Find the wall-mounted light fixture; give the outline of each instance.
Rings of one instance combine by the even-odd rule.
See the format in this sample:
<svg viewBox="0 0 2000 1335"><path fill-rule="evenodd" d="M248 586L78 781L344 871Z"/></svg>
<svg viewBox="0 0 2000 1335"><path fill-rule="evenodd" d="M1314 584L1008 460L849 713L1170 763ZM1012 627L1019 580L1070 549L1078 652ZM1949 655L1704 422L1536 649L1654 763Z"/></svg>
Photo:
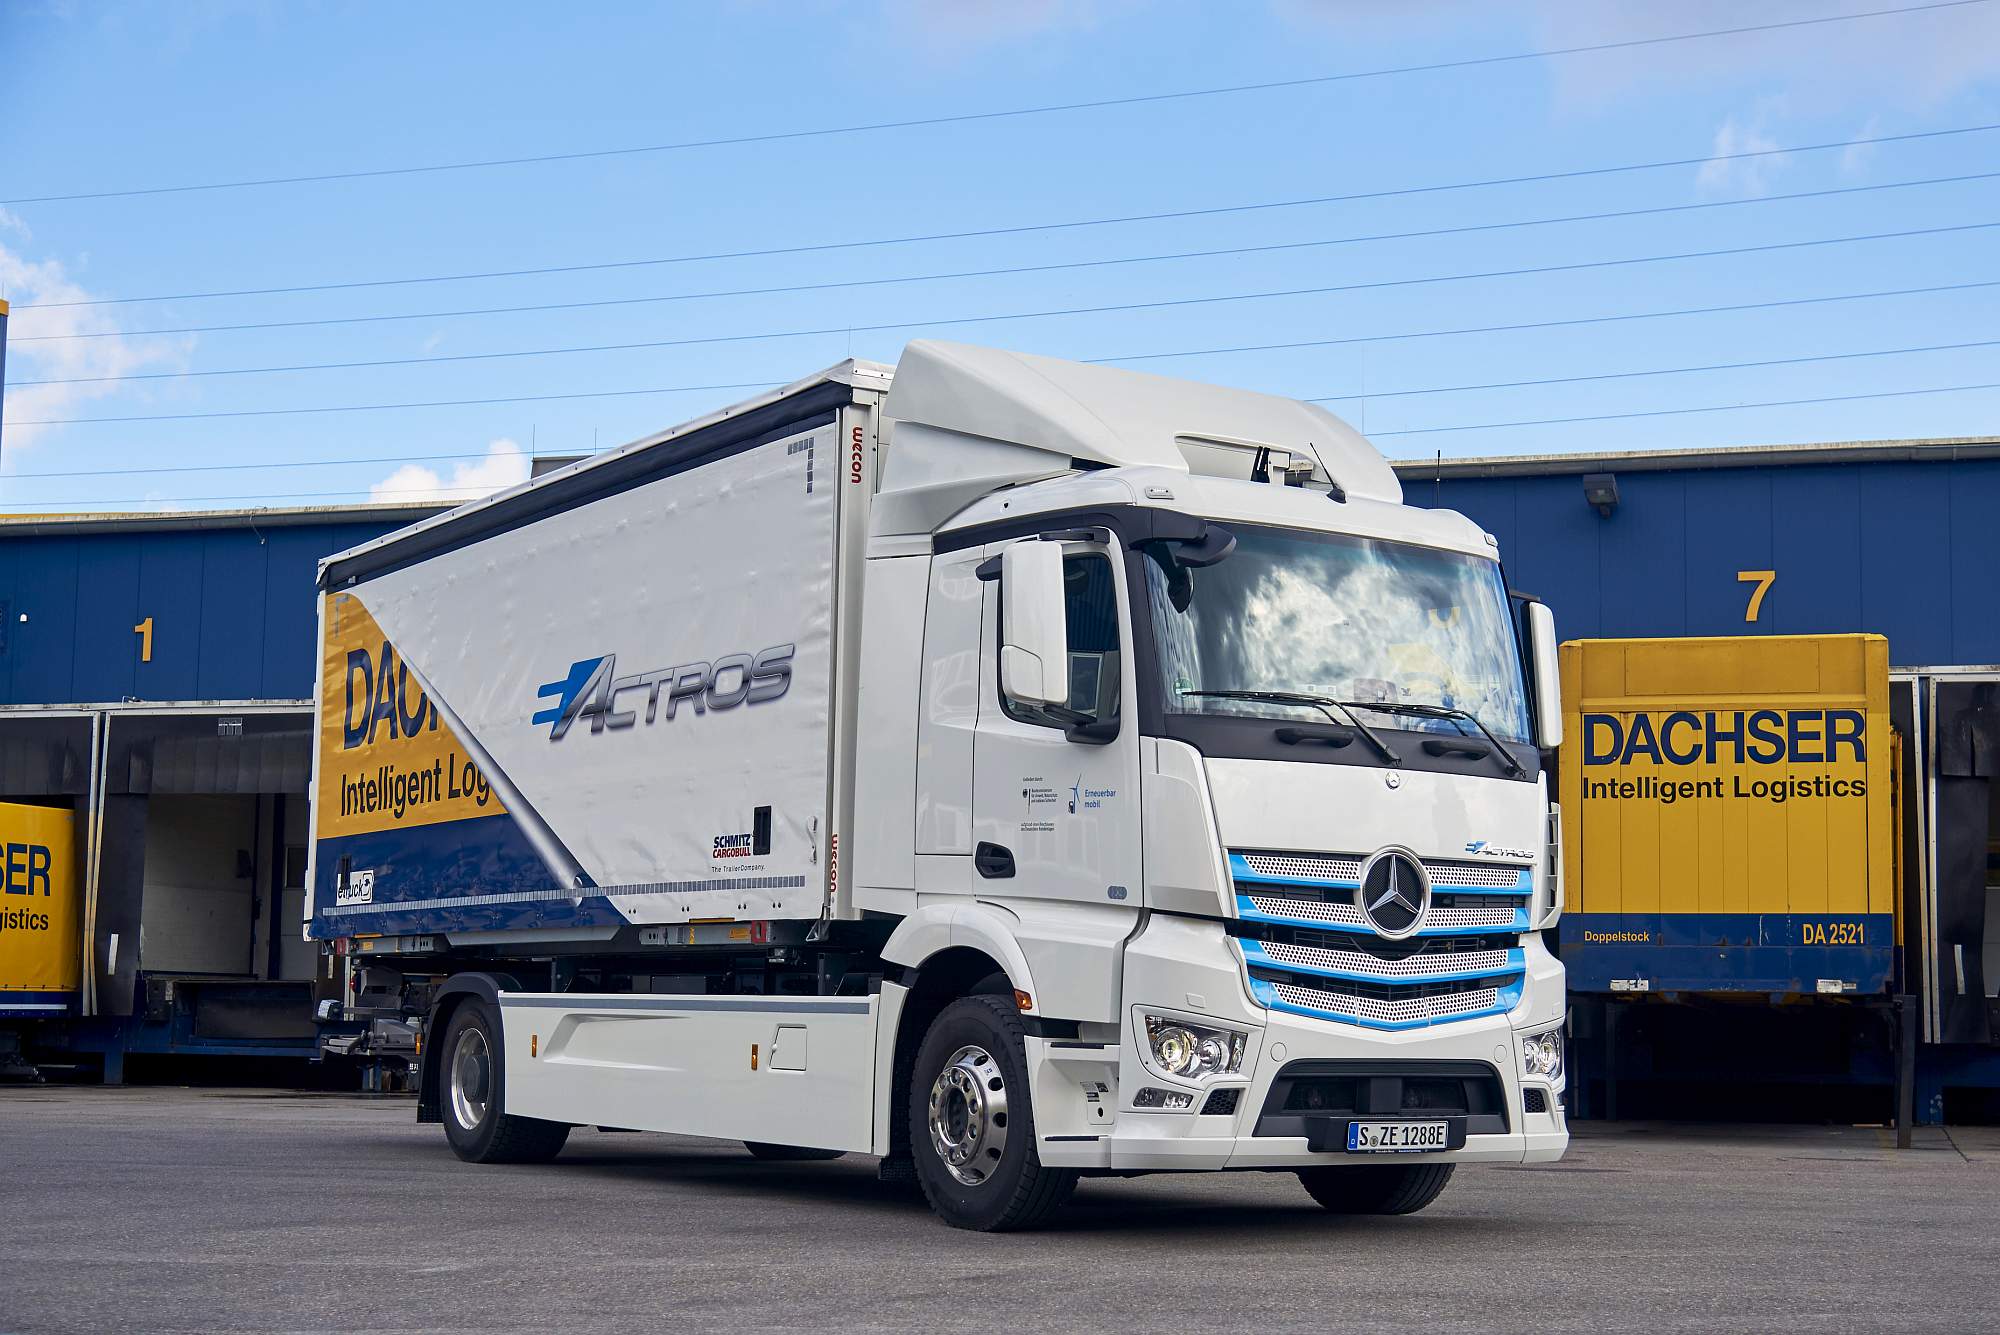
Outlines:
<svg viewBox="0 0 2000 1335"><path fill-rule="evenodd" d="M1597 510L1601 517L1609 518L1618 505L1620 498L1617 480L1614 474L1605 473L1583 475L1582 482L1586 502Z"/></svg>

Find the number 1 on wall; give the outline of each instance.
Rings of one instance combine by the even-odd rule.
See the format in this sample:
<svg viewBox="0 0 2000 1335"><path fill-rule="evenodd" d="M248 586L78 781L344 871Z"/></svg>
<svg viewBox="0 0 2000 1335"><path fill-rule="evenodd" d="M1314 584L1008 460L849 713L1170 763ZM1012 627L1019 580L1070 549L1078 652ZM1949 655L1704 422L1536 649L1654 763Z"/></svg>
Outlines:
<svg viewBox="0 0 2000 1335"><path fill-rule="evenodd" d="M140 637L140 661L147 664L152 660L154 621L150 616L132 628L134 633Z"/></svg>

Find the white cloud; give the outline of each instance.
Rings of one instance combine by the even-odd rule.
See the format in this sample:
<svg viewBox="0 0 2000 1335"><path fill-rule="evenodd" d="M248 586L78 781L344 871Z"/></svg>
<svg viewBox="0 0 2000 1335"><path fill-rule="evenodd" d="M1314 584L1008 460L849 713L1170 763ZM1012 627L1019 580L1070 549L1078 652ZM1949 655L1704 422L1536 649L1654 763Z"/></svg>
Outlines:
<svg viewBox="0 0 2000 1335"><path fill-rule="evenodd" d="M80 405L118 393L128 385L102 378L184 369L196 343L192 336L152 337L110 334L117 326L113 312L122 308L66 304L91 300L93 294L70 278L60 260L34 260L0 243L0 291L10 303L4 445L7 459L59 427L35 424L43 419L69 417ZM27 232L11 214L3 221L9 231Z"/></svg>
<svg viewBox="0 0 2000 1335"><path fill-rule="evenodd" d="M515 440L503 438L490 442L487 454L480 459L455 464L448 479L432 468L416 464L405 464L369 488L371 502L406 503L442 500L457 502L475 499L521 483L529 477L530 460Z"/></svg>
<svg viewBox="0 0 2000 1335"><path fill-rule="evenodd" d="M1780 145L1758 124L1766 118L1760 113L1752 116L1748 122L1735 116L1726 119L1716 133L1713 148L1714 156L1700 167L1697 174L1698 185L1707 194L1746 197L1768 194L1771 183L1788 162L1788 155L1769 153ZM1745 153L1764 153L1770 156L1742 157Z"/></svg>

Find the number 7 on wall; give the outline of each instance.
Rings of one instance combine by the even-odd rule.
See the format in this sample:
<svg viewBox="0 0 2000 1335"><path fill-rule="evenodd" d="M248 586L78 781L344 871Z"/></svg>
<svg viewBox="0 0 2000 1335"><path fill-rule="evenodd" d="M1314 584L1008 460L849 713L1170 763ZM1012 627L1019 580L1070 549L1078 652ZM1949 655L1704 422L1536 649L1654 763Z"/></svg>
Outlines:
<svg viewBox="0 0 2000 1335"><path fill-rule="evenodd" d="M1775 570L1743 570L1736 573L1738 583L1754 583L1755 588L1751 591L1744 620L1750 623L1758 622L1762 603L1775 579Z"/></svg>

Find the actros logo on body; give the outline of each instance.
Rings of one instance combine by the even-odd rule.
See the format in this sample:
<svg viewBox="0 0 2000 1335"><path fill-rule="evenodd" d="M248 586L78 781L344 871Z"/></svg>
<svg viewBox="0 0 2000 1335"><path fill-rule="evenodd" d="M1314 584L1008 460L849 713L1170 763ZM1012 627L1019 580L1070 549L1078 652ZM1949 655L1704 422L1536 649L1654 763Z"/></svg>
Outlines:
<svg viewBox="0 0 2000 1335"><path fill-rule="evenodd" d="M688 705L696 714L777 700L790 689L795 644L768 647L754 654L740 653L622 676L617 675L615 654L573 662L565 679L540 685L537 698L556 697L556 702L532 715L533 724L550 724L550 741L560 741L576 722L587 720L591 733L635 727L642 715L648 726L662 716L672 722L680 706Z"/></svg>

